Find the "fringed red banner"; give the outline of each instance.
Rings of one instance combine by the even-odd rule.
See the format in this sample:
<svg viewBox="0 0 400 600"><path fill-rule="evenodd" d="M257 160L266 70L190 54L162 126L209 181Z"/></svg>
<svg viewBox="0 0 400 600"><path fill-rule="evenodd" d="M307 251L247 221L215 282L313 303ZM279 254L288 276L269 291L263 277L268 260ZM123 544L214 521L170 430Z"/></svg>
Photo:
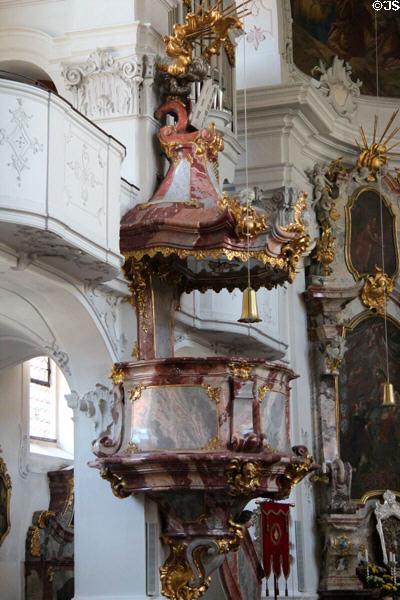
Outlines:
<svg viewBox="0 0 400 600"><path fill-rule="evenodd" d="M281 572L287 581L290 571L289 538L289 513L290 505L267 501L260 504L262 516L263 558L263 563L265 574L268 580L271 573L271 568L276 579L280 578Z"/></svg>

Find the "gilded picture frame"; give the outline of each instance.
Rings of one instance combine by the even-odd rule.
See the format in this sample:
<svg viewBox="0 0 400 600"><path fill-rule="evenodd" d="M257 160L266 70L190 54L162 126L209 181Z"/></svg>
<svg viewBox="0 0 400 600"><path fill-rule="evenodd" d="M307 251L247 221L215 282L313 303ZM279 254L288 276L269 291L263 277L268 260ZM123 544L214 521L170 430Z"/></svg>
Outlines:
<svg viewBox="0 0 400 600"><path fill-rule="evenodd" d="M380 199L382 196L383 241L385 262L383 271L391 278L395 278L400 272L400 260L397 233L397 217L394 213L391 204L383 193L373 186L365 185L356 190L345 207L346 221L345 256L346 265L356 281L368 275L375 275L377 266L382 269L382 257L381 212Z"/></svg>
<svg viewBox="0 0 400 600"><path fill-rule="evenodd" d="M338 453L343 461L349 461L356 470L353 474L351 497L353 502L363 505L371 497L381 495L387 489L392 489L396 495L400 495L400 472L391 462L397 461L396 435L392 435L400 426L400 371L394 367L399 360L400 334L400 322L387 314L389 374L395 389L396 406L388 408L380 405L380 385L386 378L386 354L384 346L385 326L385 318L365 310L343 327L343 337L348 339L348 347L340 368L340 373L335 379L336 403L336 418ZM365 355L372 364L365 364ZM359 366L357 356L361 357Z"/></svg>
<svg viewBox="0 0 400 600"><path fill-rule="evenodd" d="M7 472L7 468L5 462L0 455L0 547L11 530L10 513L11 489L12 488L10 475Z"/></svg>

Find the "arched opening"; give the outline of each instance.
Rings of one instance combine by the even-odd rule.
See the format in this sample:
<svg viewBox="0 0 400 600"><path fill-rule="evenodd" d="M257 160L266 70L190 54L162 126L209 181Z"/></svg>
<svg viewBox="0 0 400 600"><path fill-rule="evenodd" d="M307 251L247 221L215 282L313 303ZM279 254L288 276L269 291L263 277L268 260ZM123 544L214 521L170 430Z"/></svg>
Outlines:
<svg viewBox="0 0 400 600"><path fill-rule="evenodd" d="M34 64L26 61L14 60L0 61L0 78L23 82L45 88L57 93L57 90L55 85L49 74L41 68Z"/></svg>

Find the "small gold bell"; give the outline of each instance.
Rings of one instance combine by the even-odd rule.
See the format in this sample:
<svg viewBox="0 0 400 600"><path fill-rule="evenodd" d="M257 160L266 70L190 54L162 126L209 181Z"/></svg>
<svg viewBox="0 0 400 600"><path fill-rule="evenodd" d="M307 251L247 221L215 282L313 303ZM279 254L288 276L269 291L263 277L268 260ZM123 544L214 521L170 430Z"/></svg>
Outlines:
<svg viewBox="0 0 400 600"><path fill-rule="evenodd" d="M247 287L243 293L242 308L242 313L240 318L237 322L250 323L260 322L261 320L258 313L256 293L251 287Z"/></svg>
<svg viewBox="0 0 400 600"><path fill-rule="evenodd" d="M394 406L396 405L394 397L394 389L392 384L388 382L385 382L381 387L381 405L384 406Z"/></svg>

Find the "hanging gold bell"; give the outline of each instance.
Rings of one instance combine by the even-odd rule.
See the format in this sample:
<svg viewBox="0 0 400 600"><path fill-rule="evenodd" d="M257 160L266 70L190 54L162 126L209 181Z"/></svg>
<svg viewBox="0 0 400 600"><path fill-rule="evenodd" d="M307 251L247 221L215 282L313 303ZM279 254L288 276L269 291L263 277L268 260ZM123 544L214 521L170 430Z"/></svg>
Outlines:
<svg viewBox="0 0 400 600"><path fill-rule="evenodd" d="M381 405L384 406L395 406L394 389L392 384L388 382L387 382L382 385L380 390L381 398Z"/></svg>
<svg viewBox="0 0 400 600"><path fill-rule="evenodd" d="M242 313L240 318L237 322L250 323L260 322L261 320L258 313L256 293L255 290L248 286L243 292L242 307Z"/></svg>

